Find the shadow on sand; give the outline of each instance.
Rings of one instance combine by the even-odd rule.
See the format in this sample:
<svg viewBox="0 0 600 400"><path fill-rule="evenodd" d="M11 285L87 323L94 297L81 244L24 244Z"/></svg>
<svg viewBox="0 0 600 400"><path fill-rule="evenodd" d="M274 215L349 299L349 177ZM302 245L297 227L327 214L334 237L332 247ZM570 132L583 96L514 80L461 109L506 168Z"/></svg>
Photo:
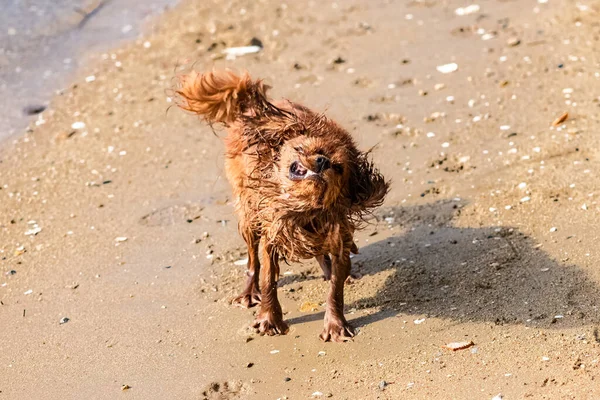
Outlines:
<svg viewBox="0 0 600 400"><path fill-rule="evenodd" d="M599 322L597 306L600 299L600 288L586 276L585 272L575 265L569 265L553 259L532 239L516 229L487 227L475 228L461 228L453 226L452 220L462 212L462 204L451 201L441 201L423 206L386 209L379 213L378 229L389 230L388 226L397 226L393 232L401 232L361 248L360 253L353 260L353 272L363 276L385 274L386 278L372 298L357 298L352 295L353 285L347 285L347 309L359 309L376 308L376 313L349 320L356 326L363 326L402 313L424 315L461 321L486 321L498 324L524 324L549 328L579 326ZM299 323L323 318L323 312L292 319L290 323ZM287 276L279 285L316 278L305 275ZM362 279L353 284L359 289L369 279Z"/></svg>

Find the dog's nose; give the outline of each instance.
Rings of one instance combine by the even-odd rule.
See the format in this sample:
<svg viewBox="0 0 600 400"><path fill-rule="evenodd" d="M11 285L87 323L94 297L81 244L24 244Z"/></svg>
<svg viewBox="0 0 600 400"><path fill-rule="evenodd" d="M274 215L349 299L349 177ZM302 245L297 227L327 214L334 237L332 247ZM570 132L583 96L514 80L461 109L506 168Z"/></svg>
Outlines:
<svg viewBox="0 0 600 400"><path fill-rule="evenodd" d="M318 156L315 161L315 167L316 165L315 172L318 173L323 172L331 167L331 163L329 159L327 157L323 156Z"/></svg>

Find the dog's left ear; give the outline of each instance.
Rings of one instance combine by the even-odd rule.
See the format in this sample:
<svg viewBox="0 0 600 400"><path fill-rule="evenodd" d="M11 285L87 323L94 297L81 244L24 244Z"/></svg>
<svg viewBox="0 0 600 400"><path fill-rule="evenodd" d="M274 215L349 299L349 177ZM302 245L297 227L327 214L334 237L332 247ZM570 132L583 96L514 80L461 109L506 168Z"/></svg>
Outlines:
<svg viewBox="0 0 600 400"><path fill-rule="evenodd" d="M380 206L389 190L390 184L377 169L369 158L369 153L360 153L352 167L349 183L351 206L352 211L358 213L362 213L370 209Z"/></svg>

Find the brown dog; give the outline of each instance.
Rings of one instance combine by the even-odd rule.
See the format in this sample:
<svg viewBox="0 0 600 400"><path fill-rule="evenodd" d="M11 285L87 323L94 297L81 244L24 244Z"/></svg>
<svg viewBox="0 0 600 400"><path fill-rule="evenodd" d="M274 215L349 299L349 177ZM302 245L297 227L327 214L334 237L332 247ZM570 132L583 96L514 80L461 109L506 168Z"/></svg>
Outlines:
<svg viewBox="0 0 600 400"><path fill-rule="evenodd" d="M260 310L253 325L262 335L284 334L288 331L277 296L280 257L293 261L315 257L322 268L326 280L332 280L324 320L324 329L320 336L323 340L344 341L354 336L354 330L345 319L343 289L351 268L350 253L358 251L353 239L353 233L368 211L382 203L389 185L363 152L359 151L349 133L332 121L300 105L287 101L272 103L266 95L268 87L259 80L253 80L246 74L239 76L231 72L214 72L203 74L193 73L183 77L177 90L180 108L199 114L209 123L220 123L229 128L226 140L226 173L237 199L240 232L248 246L248 280L245 290L233 301L248 308L260 304ZM262 254L262 270L259 258L259 243Z"/></svg>

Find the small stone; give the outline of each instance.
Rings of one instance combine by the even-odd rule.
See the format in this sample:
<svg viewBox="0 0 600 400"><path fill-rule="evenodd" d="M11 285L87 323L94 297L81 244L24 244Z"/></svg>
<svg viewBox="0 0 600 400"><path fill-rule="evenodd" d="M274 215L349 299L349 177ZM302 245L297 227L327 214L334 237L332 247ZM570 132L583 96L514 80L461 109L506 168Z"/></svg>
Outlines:
<svg viewBox="0 0 600 400"><path fill-rule="evenodd" d="M63 324L64 324L70 321L70 318L66 317L62 317L64 318L61 318L60 322L58 323Z"/></svg>
<svg viewBox="0 0 600 400"><path fill-rule="evenodd" d="M122 385L121 390L124 391L131 389L131 386L130 386L126 384L124 385Z"/></svg>
<svg viewBox="0 0 600 400"><path fill-rule="evenodd" d="M285 376L284 381L287 382L291 381L291 378L290 377L286 377Z"/></svg>
<svg viewBox="0 0 600 400"><path fill-rule="evenodd" d="M382 389L382 391L387 387L388 383L384 380L382 380L379 384L378 386L381 391Z"/></svg>
<svg viewBox="0 0 600 400"><path fill-rule="evenodd" d="M23 110L23 113L27 115L34 115L42 113L46 108L46 106L42 105L28 105L30 106L26 106Z"/></svg>
<svg viewBox="0 0 600 400"><path fill-rule="evenodd" d="M254 366L254 363L253 362L249 362L248 364L247 362L246 368L250 368Z"/></svg>
<svg viewBox="0 0 600 400"><path fill-rule="evenodd" d="M454 72L458 70L458 65L455 63L450 63L448 64L440 65L435 68L440 72L445 74Z"/></svg>
<svg viewBox="0 0 600 400"><path fill-rule="evenodd" d="M513 47L518 46L521 42L521 40L516 37L512 37L507 40L507 45Z"/></svg>

